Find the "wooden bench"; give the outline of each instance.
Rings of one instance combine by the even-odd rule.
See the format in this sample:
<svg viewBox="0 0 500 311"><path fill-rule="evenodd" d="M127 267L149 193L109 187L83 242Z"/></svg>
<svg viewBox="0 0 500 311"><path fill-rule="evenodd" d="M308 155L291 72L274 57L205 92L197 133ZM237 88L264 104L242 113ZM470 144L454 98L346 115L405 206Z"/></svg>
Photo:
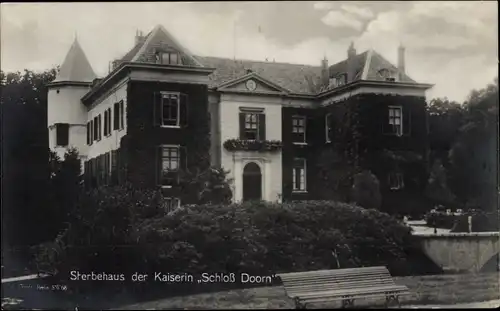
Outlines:
<svg viewBox="0 0 500 311"><path fill-rule="evenodd" d="M342 300L342 308L353 307L355 298L369 298L386 297L386 308L392 302L396 302L400 308L399 296L409 294L409 290L406 286L396 285L386 267L382 266L377 267L370 267L312 271L282 274L278 274L284 286L287 295L294 300L297 309L305 309L307 304L312 303L337 301Z"/></svg>

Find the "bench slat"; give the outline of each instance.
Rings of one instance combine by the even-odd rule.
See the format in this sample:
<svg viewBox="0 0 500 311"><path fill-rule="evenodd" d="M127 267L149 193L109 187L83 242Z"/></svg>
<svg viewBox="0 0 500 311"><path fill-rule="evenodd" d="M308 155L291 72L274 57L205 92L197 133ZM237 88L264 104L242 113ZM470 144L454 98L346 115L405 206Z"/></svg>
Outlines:
<svg viewBox="0 0 500 311"><path fill-rule="evenodd" d="M292 298L297 298L304 303L327 301L342 300L346 297L353 298L384 296L389 293L400 295L404 295L409 293L408 287L395 284L393 279L386 267L381 266L379 267L369 267L327 270L323 270L304 272L297 272L286 274L278 274L284 286L287 295Z"/></svg>
<svg viewBox="0 0 500 311"><path fill-rule="evenodd" d="M302 278L304 279L289 281L291 280L282 280L283 283L291 284L302 283L309 283L330 281L333 282L349 282L361 280L392 280L392 277L386 276L376 276L372 275L374 276L362 277L339 278L333 277L324 277L306 278Z"/></svg>
<svg viewBox="0 0 500 311"><path fill-rule="evenodd" d="M368 273L371 271L388 272L385 267L381 266L382 267L372 267L352 268L342 269L320 270L312 271L296 272L281 274L277 274L278 276L283 277L290 278L296 276L301 277L299 276L312 275L341 275L345 274L349 275L364 274Z"/></svg>
<svg viewBox="0 0 500 311"><path fill-rule="evenodd" d="M387 287L396 287L400 285L379 283L380 284L362 284L359 286L353 285L355 286L344 286L340 287L324 286L313 286L307 287L309 286L298 287L287 289L286 290L287 293L303 292L307 292L330 291L337 291L354 290L374 288Z"/></svg>
<svg viewBox="0 0 500 311"><path fill-rule="evenodd" d="M305 293L301 293L301 297L306 298L314 298L321 297L326 295L330 296L339 296L350 295L381 292L404 291L408 289L403 286L388 286L386 287L379 287L360 289L353 289L337 291L338 290L328 291L321 291Z"/></svg>

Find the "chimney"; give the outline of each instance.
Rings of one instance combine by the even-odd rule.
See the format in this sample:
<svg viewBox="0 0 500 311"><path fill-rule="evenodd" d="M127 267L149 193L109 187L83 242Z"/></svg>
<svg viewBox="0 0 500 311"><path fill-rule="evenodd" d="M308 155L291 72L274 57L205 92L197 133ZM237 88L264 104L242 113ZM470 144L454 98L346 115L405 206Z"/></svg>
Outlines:
<svg viewBox="0 0 500 311"><path fill-rule="evenodd" d="M405 74L405 48L401 43L400 46L398 48L398 53L397 66L399 70L400 74Z"/></svg>
<svg viewBox="0 0 500 311"><path fill-rule="evenodd" d="M328 60L325 55L324 59L321 62L321 77L322 85L326 87L330 86L329 85L329 75Z"/></svg>
<svg viewBox="0 0 500 311"><path fill-rule="evenodd" d="M135 45L139 45L137 44L144 42L145 38L142 31L138 30L136 32L135 41Z"/></svg>
<svg viewBox="0 0 500 311"><path fill-rule="evenodd" d="M355 77L356 71L355 65L356 49L354 48L354 44L352 41L348 49L347 58L347 79L346 83L349 83L353 81Z"/></svg>

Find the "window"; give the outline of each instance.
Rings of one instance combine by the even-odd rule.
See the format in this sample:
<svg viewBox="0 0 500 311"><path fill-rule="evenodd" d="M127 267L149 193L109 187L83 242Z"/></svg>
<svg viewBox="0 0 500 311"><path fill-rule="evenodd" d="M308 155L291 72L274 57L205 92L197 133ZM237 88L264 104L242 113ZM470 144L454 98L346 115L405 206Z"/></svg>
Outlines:
<svg viewBox="0 0 500 311"><path fill-rule="evenodd" d="M122 99L119 103L119 128L120 130L124 128L124 117L125 113L124 108L124 102Z"/></svg>
<svg viewBox="0 0 500 311"><path fill-rule="evenodd" d="M397 173L393 172L389 174L388 179L389 188L392 190L396 190L404 188L404 181L402 173Z"/></svg>
<svg viewBox="0 0 500 311"><path fill-rule="evenodd" d="M92 139L92 121L88 121L90 122L87 122L87 145L91 145L93 140Z"/></svg>
<svg viewBox="0 0 500 311"><path fill-rule="evenodd" d="M167 197L165 197L163 203L164 210L166 214L171 212L180 207L180 200L179 198Z"/></svg>
<svg viewBox="0 0 500 311"><path fill-rule="evenodd" d="M180 104L180 97L178 93L163 93L162 96L161 113L162 121L161 126L179 126Z"/></svg>
<svg viewBox="0 0 500 311"><path fill-rule="evenodd" d="M111 108L108 108L104 113L104 135L106 136L110 136L111 134Z"/></svg>
<svg viewBox="0 0 500 311"><path fill-rule="evenodd" d="M181 64L181 58L178 52L159 52L157 53L156 54L156 62L159 64L167 64L176 65Z"/></svg>
<svg viewBox="0 0 500 311"><path fill-rule="evenodd" d="M108 110L105 110L104 113L104 136L107 136L108 134Z"/></svg>
<svg viewBox="0 0 500 311"><path fill-rule="evenodd" d="M113 128L114 130L118 130L120 128L119 124L120 120L120 106L119 102L118 102L114 104L114 114L113 119L114 123L113 124Z"/></svg>
<svg viewBox="0 0 500 311"><path fill-rule="evenodd" d="M302 192L306 191L306 159L297 158L294 160L293 167L293 191L296 192Z"/></svg>
<svg viewBox="0 0 500 311"><path fill-rule="evenodd" d="M160 146L160 185L168 185L172 183L177 177L177 173L179 169L180 165L180 151L178 146Z"/></svg>
<svg viewBox="0 0 500 311"><path fill-rule="evenodd" d="M250 140L254 140L258 139L258 114L254 113L246 113L245 116L244 135L245 139Z"/></svg>
<svg viewBox="0 0 500 311"><path fill-rule="evenodd" d="M96 117L97 119L97 140L101 140L102 138L102 116L101 114Z"/></svg>
<svg viewBox="0 0 500 311"><path fill-rule="evenodd" d="M396 75L392 70L386 69L385 68L378 71L379 75L386 81L388 81L392 82L396 81Z"/></svg>
<svg viewBox="0 0 500 311"><path fill-rule="evenodd" d="M390 132L395 135L400 136L403 134L403 128L402 111L402 107L390 106L389 109L389 124L391 129Z"/></svg>
<svg viewBox="0 0 500 311"><path fill-rule="evenodd" d="M93 122L93 139L94 141L98 140L98 118L96 117L94 117Z"/></svg>
<svg viewBox="0 0 500 311"><path fill-rule="evenodd" d="M56 124L56 145L59 146L67 146L69 143L69 124L65 123L60 123Z"/></svg>
<svg viewBox="0 0 500 311"><path fill-rule="evenodd" d="M266 133L265 114L263 113L264 109L248 108L240 108L241 112L239 114L240 138L242 140L266 140Z"/></svg>
<svg viewBox="0 0 500 311"><path fill-rule="evenodd" d="M333 139L333 118L331 114L329 112L325 117L325 130L326 142L328 143L332 141Z"/></svg>
<svg viewBox="0 0 500 311"><path fill-rule="evenodd" d="M296 143L306 143L306 117L302 116L293 116L292 119L292 128L293 142Z"/></svg>

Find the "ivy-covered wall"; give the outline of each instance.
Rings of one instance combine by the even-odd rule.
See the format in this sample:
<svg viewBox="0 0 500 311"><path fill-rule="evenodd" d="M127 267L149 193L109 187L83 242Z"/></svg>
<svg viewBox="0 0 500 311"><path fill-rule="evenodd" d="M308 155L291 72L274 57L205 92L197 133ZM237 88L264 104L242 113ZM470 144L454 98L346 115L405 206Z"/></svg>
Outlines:
<svg viewBox="0 0 500 311"><path fill-rule="evenodd" d="M428 165L427 161L428 139L426 119L425 98L421 97L393 95L369 94L360 94L329 106L317 110L311 136L311 147L307 149L314 164L314 169L309 165L311 195L315 198L349 200L350 185L352 184L352 175L363 170L368 170L375 174L379 180L383 200L382 209L392 212L404 209L419 209L428 202L423 197L424 188L428 177ZM401 137L389 134L388 125L389 106L401 106L403 111L403 133ZM395 170L403 172L405 188L400 190L390 190L388 184L388 173ZM329 112L333 117L333 138L331 143L325 143L325 116Z"/></svg>
<svg viewBox="0 0 500 311"><path fill-rule="evenodd" d="M121 146L126 154L127 172L127 178L134 186L149 188L157 186L157 180L158 168L156 158L157 146L164 144L180 145L186 149L186 156L181 158L181 167L193 170L197 168L206 169L210 164L210 130L208 108L208 90L206 85L148 82L130 82L128 88L127 122L128 126L127 134L122 140ZM155 125L154 94L161 91L167 91L180 92L188 96L187 105L187 125L176 128L163 128ZM175 194L179 189L174 189L169 190Z"/></svg>
<svg viewBox="0 0 500 311"><path fill-rule="evenodd" d="M321 126L317 121L321 112L315 109L305 108L283 107L282 110L282 162L283 200L305 200L315 198L313 189L314 177L316 173L314 165L314 149L322 144L318 136ZM293 164L294 158L306 158L306 181L307 193L292 193L293 183ZM307 145L294 144L292 134L292 117L296 115L306 116L306 137Z"/></svg>

